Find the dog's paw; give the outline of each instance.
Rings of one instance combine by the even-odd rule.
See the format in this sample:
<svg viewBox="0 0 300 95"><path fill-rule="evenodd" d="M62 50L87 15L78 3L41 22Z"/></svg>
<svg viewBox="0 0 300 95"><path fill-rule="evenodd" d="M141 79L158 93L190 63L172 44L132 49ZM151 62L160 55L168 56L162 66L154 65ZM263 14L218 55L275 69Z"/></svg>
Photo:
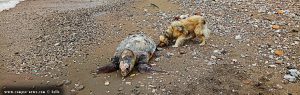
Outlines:
<svg viewBox="0 0 300 95"><path fill-rule="evenodd" d="M171 46L175 48L179 46L176 45Z"/></svg>
<svg viewBox="0 0 300 95"><path fill-rule="evenodd" d="M201 46L205 45L205 43L200 43L200 47Z"/></svg>

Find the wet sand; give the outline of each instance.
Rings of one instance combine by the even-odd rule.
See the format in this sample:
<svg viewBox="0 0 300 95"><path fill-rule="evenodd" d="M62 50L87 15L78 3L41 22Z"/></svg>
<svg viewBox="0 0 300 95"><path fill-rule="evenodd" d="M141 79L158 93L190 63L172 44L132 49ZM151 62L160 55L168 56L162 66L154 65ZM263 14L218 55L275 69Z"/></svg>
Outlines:
<svg viewBox="0 0 300 95"><path fill-rule="evenodd" d="M259 1L266 4L266 10L262 12L256 12L261 5L254 2L240 1L201 1L200 6L195 6L195 3L189 1L171 0L111 0L108 2L96 0L28 0L19 4L14 8L7 11L0 12L0 86L11 85L57 85L62 86L65 90L66 95L74 94L81 95L91 95L108 94L106 95L125 94L172 94L176 95L185 94L271 94L299 94L299 83L290 83L283 79L288 66L292 64L295 68L300 69L299 64L300 53L299 45L290 45L296 41L299 36L299 22L299 8L298 1L284 2L280 2L286 6L281 6L278 1ZM122 39L131 34L138 33L144 33L150 36L158 43L158 37L166 28L176 15L185 14L190 14L195 10L199 12L207 18L210 28L213 32L205 46L199 46L198 38L187 43L187 46L177 48L167 47L162 50L157 52L159 61L151 61L155 68L169 71L165 74L158 73L150 74L142 74L134 71L131 76L124 79L118 72L106 74L93 75L92 72L99 66L103 66L109 64L109 60L113 55L116 47ZM267 67L275 61L277 57L269 50L282 49L286 52L284 56L289 57L289 60L285 59L283 64L274 64L278 67L274 68ZM282 15L269 13L281 9L289 10L290 14ZM280 33L274 32L275 30L269 27L273 24L278 24L283 27ZM238 40L234 39L236 35L242 35L242 39ZM109 86L104 85L105 81L109 81ZM173 53L173 56L168 56L167 53ZM241 54L248 55L247 57L241 57ZM274 58L268 58L269 55L274 55ZM222 53L215 52L216 50L223 51ZM238 62L231 62L234 58Z"/></svg>

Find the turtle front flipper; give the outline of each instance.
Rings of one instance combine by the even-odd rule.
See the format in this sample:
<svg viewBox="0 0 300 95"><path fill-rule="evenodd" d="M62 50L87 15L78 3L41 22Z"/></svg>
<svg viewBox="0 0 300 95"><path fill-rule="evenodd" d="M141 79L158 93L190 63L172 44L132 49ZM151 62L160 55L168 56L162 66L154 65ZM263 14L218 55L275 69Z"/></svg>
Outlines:
<svg viewBox="0 0 300 95"><path fill-rule="evenodd" d="M113 72L119 70L119 57L114 57L112 58L111 59L112 63L102 67L97 68L96 74L97 72L97 74L102 73L108 73Z"/></svg>
<svg viewBox="0 0 300 95"><path fill-rule="evenodd" d="M140 73L152 73L157 72L162 73L166 73L166 71L156 70L151 67L151 65L144 63L138 63L137 68Z"/></svg>
<svg viewBox="0 0 300 95"><path fill-rule="evenodd" d="M108 65L101 67L97 68L96 74L97 72L97 74L102 73L108 73L116 71L119 69L117 65L115 64L108 64Z"/></svg>

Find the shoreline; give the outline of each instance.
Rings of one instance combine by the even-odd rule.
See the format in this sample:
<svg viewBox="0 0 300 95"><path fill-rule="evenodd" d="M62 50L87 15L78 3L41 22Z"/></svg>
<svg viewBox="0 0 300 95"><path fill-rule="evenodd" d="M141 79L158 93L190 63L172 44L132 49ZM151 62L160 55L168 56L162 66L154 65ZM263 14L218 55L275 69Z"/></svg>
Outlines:
<svg viewBox="0 0 300 95"><path fill-rule="evenodd" d="M254 2L246 1L210 1L208 0L200 1L199 6L195 6L190 0L113 0L109 1L89 0L28 0L20 3L16 7L9 10L0 12L0 81L0 86L5 84L14 85L31 85L35 86L42 85L55 84L64 88L67 95L72 94L84 95L113 94L173 94L177 95L186 94L245 94L300 94L298 83L293 83L283 79L284 73L288 70L287 66L295 65L293 68L300 69L299 60L300 57L299 34L300 29L297 21L299 10L295 2L266 1L262 0L264 11L257 12L262 5ZM161 51L157 51L158 56L149 62L156 68L167 71L167 74L153 73L146 73L132 72L132 75L123 79L119 72L115 72L95 75L93 72L98 67L109 64L110 60L114 53L115 49L122 39L131 34L143 32L158 42L159 35L168 27L174 16L185 14L191 14L196 7L197 11L207 19L208 27L213 31L210 37L207 41L207 45L199 46L199 38L186 43L186 46L176 48L168 47L164 47ZM282 56L273 55L272 50L282 49L286 53ZM289 10L289 13L283 14L271 14L279 9ZM274 24L278 24L281 28L276 30L269 27ZM283 64L273 64L277 59L283 58ZM279 3L292 6L274 6ZM241 38L235 39L237 35Z"/></svg>

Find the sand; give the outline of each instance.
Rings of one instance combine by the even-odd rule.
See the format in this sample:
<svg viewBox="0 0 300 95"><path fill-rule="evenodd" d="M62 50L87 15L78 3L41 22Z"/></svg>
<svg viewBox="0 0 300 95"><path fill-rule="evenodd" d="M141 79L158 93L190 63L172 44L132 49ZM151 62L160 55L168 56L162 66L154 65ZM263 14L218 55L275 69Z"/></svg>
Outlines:
<svg viewBox="0 0 300 95"><path fill-rule="evenodd" d="M288 1L284 2L259 0L260 3L252 1L221 1L217 0L213 1L205 0L196 4L191 1L171 0L67 0L27 0L19 4L14 8L0 12L0 87L13 86L44 86L55 85L63 88L66 95L74 94L81 95L86 95L145 94L172 94L176 95L189 94L193 95L220 94L300 94L299 82L289 82L282 78L290 66L299 70L300 50L299 43L299 9L299 1ZM116 47L122 39L131 34L138 33L145 33L158 42L158 37L166 28L173 19L173 17L183 14L190 14L194 12L198 12L206 18L210 29L213 31L211 36L207 41L207 45L199 46L199 39L195 39L178 48L164 47L162 51L157 51L159 60L150 62L154 68L165 70L169 73L142 74L134 71L131 76L124 78L117 72L94 75L92 72L99 66L103 66L110 63L110 59L113 55ZM286 53L282 56L276 56L272 51L277 49L281 49ZM268 67L280 58L284 58L283 64L275 64L276 67ZM289 11L287 13L281 14L276 13L277 10ZM279 25L280 29L276 30L271 28L272 25ZM236 35L240 35L241 39L235 39ZM172 56L167 56L171 53L175 54ZM109 81L108 86L104 83Z"/></svg>

